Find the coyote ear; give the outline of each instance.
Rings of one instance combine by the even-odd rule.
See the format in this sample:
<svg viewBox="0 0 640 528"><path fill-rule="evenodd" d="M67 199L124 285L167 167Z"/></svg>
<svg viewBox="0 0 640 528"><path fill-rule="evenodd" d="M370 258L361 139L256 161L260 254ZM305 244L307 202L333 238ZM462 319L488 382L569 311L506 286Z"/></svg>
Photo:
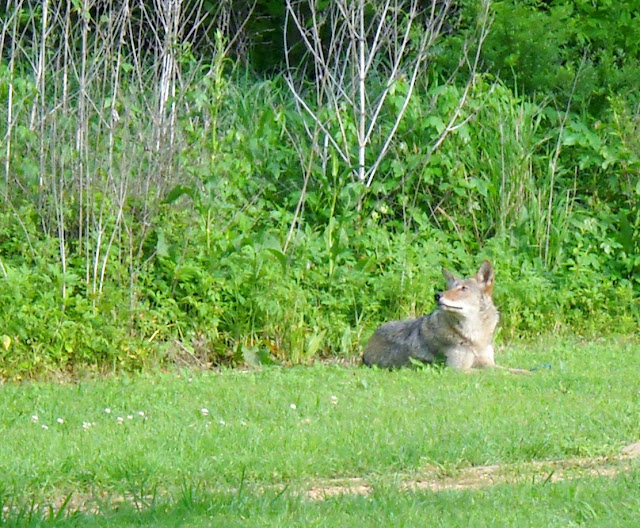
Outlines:
<svg viewBox="0 0 640 528"><path fill-rule="evenodd" d="M446 282L448 288L451 288L453 285L458 279L450 272L445 268L442 268L442 273Z"/></svg>
<svg viewBox="0 0 640 528"><path fill-rule="evenodd" d="M485 260L481 266L476 274L475 278L479 285L484 289L487 294L491 295L493 290L494 280L494 270L492 265L489 260Z"/></svg>

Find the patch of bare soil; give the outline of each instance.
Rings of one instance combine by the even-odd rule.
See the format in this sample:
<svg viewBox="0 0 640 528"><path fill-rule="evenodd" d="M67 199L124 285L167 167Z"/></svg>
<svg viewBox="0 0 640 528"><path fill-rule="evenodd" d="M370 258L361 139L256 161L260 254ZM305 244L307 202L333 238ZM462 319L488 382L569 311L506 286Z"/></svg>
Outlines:
<svg viewBox="0 0 640 528"><path fill-rule="evenodd" d="M338 479L319 483L307 491L306 496L313 500L321 500L345 494L362 495L369 495L372 491L372 485L367 483L363 478L352 478L350 479Z"/></svg>
<svg viewBox="0 0 640 528"><path fill-rule="evenodd" d="M585 457L548 461L538 461L526 463L487 465L461 469L449 474L438 467L428 467L418 473L399 479L400 489L409 491L428 490L435 492L451 490L480 489L500 484L526 482L556 482L585 477L612 477L630 470L633 466L633 460L640 457L640 441L623 448L619 455L611 457ZM362 478L328 480L317 483L307 491L306 496L312 500L321 500L345 494L366 495L371 493L373 486Z"/></svg>

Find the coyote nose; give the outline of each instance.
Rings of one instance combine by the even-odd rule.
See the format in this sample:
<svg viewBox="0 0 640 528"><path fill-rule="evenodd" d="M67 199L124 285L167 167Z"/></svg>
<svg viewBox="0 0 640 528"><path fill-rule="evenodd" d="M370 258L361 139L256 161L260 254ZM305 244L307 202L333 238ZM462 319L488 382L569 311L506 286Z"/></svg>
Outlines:
<svg viewBox="0 0 640 528"><path fill-rule="evenodd" d="M442 296L442 294L441 292L437 292L434 296L434 297L437 303L438 302L439 302Z"/></svg>

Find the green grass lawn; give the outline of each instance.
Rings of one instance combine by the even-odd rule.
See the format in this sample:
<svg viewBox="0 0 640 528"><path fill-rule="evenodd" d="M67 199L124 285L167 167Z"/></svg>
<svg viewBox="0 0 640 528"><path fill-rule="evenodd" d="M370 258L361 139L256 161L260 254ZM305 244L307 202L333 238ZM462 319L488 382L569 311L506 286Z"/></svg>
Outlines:
<svg viewBox="0 0 640 528"><path fill-rule="evenodd" d="M613 338L595 342L548 339L532 345L511 345L497 360L511 367L547 366L526 377L493 370L466 374L447 369L386 371L331 365L289 368L272 367L257 371L155 373L63 384L46 382L11 384L0 387L0 501L3 507L0 526L552 526L636 526L640 519L640 462L601 461L597 469L555 479L553 467L536 462L616 456L624 446L640 439L640 359L638 340ZM407 485L425 476L450 482L469 468L488 465L502 465L513 478L460 489L407 489ZM366 486L362 494L347 493L313 501L308 492L337 484L352 492L353 481Z"/></svg>

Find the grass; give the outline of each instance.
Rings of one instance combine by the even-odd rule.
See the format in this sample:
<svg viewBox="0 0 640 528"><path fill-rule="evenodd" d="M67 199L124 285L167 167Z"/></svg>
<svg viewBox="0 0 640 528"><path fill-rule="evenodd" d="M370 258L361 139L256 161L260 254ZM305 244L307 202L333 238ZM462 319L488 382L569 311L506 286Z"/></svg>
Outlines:
<svg viewBox="0 0 640 528"><path fill-rule="evenodd" d="M640 464L628 460L623 467L605 460L602 467L618 467L614 472L586 471L555 481L552 468L532 470L537 462L617 456L623 446L640 439L640 360L635 339L613 338L594 342L556 339L511 346L498 359L505 365L523 367L545 366L527 377L492 371L465 374L445 369L386 371L330 365L242 371L153 373L63 384L44 382L5 385L0 393L0 500L4 506L0 526L338 526L413 526L427 517L436 526L513 526L516 518L519 526L623 526L640 507ZM425 475L448 482L473 467L491 464L506 466L514 478L462 489L404 491L404 485ZM308 498L308 490L354 478L366 484L366 494L335 496L319 502Z"/></svg>

